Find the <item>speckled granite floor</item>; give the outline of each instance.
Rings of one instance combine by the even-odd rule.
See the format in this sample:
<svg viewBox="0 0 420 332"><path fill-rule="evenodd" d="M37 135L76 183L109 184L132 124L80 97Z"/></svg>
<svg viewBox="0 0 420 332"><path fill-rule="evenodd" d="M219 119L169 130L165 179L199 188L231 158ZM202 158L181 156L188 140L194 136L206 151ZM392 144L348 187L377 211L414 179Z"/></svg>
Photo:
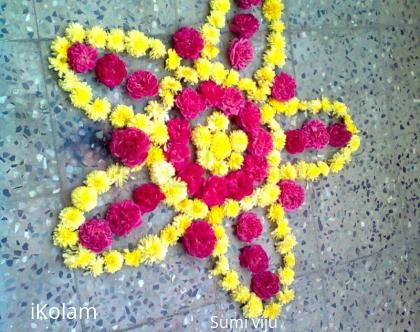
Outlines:
<svg viewBox="0 0 420 332"><path fill-rule="evenodd" d="M415 0L287 0L286 15L289 60L286 68L296 76L301 98L323 95L344 98L362 132L363 145L351 164L341 173L307 186L307 199L303 208L290 217L299 244L296 250L297 260L296 300L283 311L277 331L419 331L420 222L418 157L420 118L419 56L420 4ZM54 77L47 68L48 45L55 34L62 31L69 21L76 20L88 25L100 24L109 27L140 28L151 34L165 38L181 24L199 25L207 13L207 1L201 0L94 0L2 0L0 4L0 258L0 331L99 331L108 330L153 331L210 331L211 315L221 319L239 317L238 309L207 275L208 262L199 262L185 255L182 248L176 247L162 265L149 268L131 269L95 280L68 270L63 266L59 252L51 243L50 235L60 208L68 203L70 190L92 169L105 166L110 160L105 148L109 127L90 122L78 111L74 110L56 85ZM98 320L31 320L31 303L96 306L98 312ZM148 230L155 230L165 223L169 212L161 209L148 222Z"/></svg>

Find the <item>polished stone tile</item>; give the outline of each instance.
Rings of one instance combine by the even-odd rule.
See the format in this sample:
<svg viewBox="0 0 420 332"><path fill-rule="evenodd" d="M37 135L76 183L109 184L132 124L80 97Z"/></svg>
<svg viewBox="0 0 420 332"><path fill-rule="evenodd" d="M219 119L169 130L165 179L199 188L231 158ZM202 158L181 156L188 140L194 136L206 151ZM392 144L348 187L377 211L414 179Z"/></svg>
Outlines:
<svg viewBox="0 0 420 332"><path fill-rule="evenodd" d="M33 42L18 42L0 41L0 79L1 95L8 96L6 95L41 94L44 90L44 84L42 74L40 55L37 43Z"/></svg>
<svg viewBox="0 0 420 332"><path fill-rule="evenodd" d="M210 317L216 313L216 305L210 304L188 311L185 311L177 315L168 316L156 321L150 321L143 325L126 331L135 332L162 332L171 330L174 331L190 331L205 332L213 330L211 326L215 326Z"/></svg>
<svg viewBox="0 0 420 332"><path fill-rule="evenodd" d="M157 1L151 0L145 0L140 2L132 0L122 2L117 0L95 1L76 1L68 0L64 1L44 0L35 0L35 7L37 15L40 38L52 38L58 33L62 33L66 26L71 22L76 21L86 26L91 26L98 25L109 28L116 27L127 29L139 29L149 34L170 34L174 29L176 9L174 10L172 1L162 0ZM164 16L160 15L165 12Z"/></svg>
<svg viewBox="0 0 420 332"><path fill-rule="evenodd" d="M1 157L0 162L0 172L4 176L0 190L0 196L5 199L25 199L36 196L42 193L59 193L60 187L56 157L48 107L44 96L30 95L15 95L5 98L0 101L1 108L0 119L2 123L2 136L0 140Z"/></svg>
<svg viewBox="0 0 420 332"><path fill-rule="evenodd" d="M286 14L284 20L288 27L292 29L309 28L329 28L372 25L377 21L379 12L375 5L376 1L372 0L342 1L318 0L284 0Z"/></svg>
<svg viewBox="0 0 420 332"><path fill-rule="evenodd" d="M386 28L382 33L382 56L384 59L384 69L386 80L385 86L388 99L389 111L392 129L395 135L399 135L409 132L417 132L420 125L420 118L418 115L420 111L420 81L419 83L420 48L419 43L420 25L406 25L402 27L391 26Z"/></svg>
<svg viewBox="0 0 420 332"><path fill-rule="evenodd" d="M0 10L0 23L2 27L0 31L0 40L32 39L37 38L37 34L36 19L32 0L17 0L15 1L5 1L1 3Z"/></svg>
<svg viewBox="0 0 420 332"><path fill-rule="evenodd" d="M32 303L41 307L47 305L45 312L52 307L62 308L63 304L67 307L73 306L78 307L79 303L77 298L73 272L64 267L59 249L52 246L51 236L61 204L59 196L46 196L40 198L11 203L0 200L1 218L1 237L0 246L1 256L0 263L2 274L0 285L0 315L1 319L0 326L1 331L28 331L51 330L81 331L80 321L67 319L61 315L58 319L45 319L41 314L39 319L31 319L31 313Z"/></svg>
<svg viewBox="0 0 420 332"><path fill-rule="evenodd" d="M405 300L406 274L407 264L404 257L404 248L395 246L382 251L378 254L361 259L346 265L326 270L327 281L325 285L327 300L327 307L329 318L329 327L331 331L350 330L414 331L412 319L406 314L409 309Z"/></svg>
<svg viewBox="0 0 420 332"><path fill-rule="evenodd" d="M402 25L411 24L417 24L420 17L420 6L417 0L412 0L397 1L393 0L378 0L376 6L379 12L379 23L384 24L398 24Z"/></svg>
<svg viewBox="0 0 420 332"><path fill-rule="evenodd" d="M398 171L398 180L399 198L398 202L399 208L399 212L398 216L403 227L407 241L418 240L420 237L420 227L419 218L420 200L419 196L420 190L418 164L419 166L419 160L418 151L420 146L417 133L411 134L404 134L397 136L397 152L394 156L393 160Z"/></svg>

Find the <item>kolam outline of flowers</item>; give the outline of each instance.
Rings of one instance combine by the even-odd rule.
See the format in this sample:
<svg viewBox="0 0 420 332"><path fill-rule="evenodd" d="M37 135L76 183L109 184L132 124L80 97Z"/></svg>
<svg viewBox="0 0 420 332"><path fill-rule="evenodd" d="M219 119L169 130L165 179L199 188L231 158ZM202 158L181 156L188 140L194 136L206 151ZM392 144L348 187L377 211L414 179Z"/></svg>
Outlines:
<svg viewBox="0 0 420 332"><path fill-rule="evenodd" d="M108 33L98 27L85 31L80 24L72 23L66 31L66 37L59 37L53 42L52 49L55 57L50 58L51 67L59 73L60 87L69 92L73 105L84 110L89 118L95 121L109 119L114 128L132 127L144 132L149 138L151 143L146 162L131 168L118 164L110 165L106 171L93 171L86 178L85 185L75 189L72 194L72 203L80 209L73 207L65 208L60 214L60 221L54 233L54 241L56 245L67 247L63 254L66 265L72 268L86 268L94 275L99 275L105 267L106 272L114 273L125 264L131 266L158 262L164 259L168 246L175 244L195 220L206 217L216 237L215 247L212 254L216 261L215 269L211 273L221 276L221 287L230 292L234 300L244 305L243 310L246 317L264 316L272 319L280 313L282 305L288 303L293 297L293 292L288 287L293 280L294 257L292 251L296 241L287 224L281 202L276 202L280 192L274 188L280 180L291 180L300 179L313 180L322 175L326 176L330 170L336 172L340 170L360 144L356 128L344 104L330 101L325 98L308 101L300 101L295 97L281 101L269 97L272 92L272 82L276 75L274 69L283 67L285 60L282 14L283 4L277 0L265 0L262 6L263 15L269 22L268 47L264 54L262 67L255 72L254 79L242 78L235 69L228 70L219 62L212 62L218 52L219 30L225 23L225 17L231 5L228 0L212 0L210 14L200 31L203 39L201 54L192 67L181 65L181 58L174 49L166 50L161 40L147 38L143 33L133 30L125 34L122 30L114 29ZM271 133L274 149L266 158L270 166L267 176L268 182L238 203L230 199L221 206L212 206L204 216L205 204L198 199L177 200L187 195L187 184L177 179L170 163L165 162L165 153L161 147L167 143L169 136L165 121L169 110L173 107L176 96L182 88L182 82L193 85L210 79L225 88L236 87L245 94L248 100L260 103L267 102L261 106L261 124L266 126ZM97 196L109 190L111 185L123 185L131 174L141 169L143 165L147 165L151 174L166 174L169 185L164 186L155 175L155 180L166 197L164 202L174 207L178 214L158 235L149 235L139 241L138 247L131 251L127 249L122 252L111 250L97 256L78 244L77 228L85 222L82 210L88 211L95 207ZM166 68L174 73L175 77L167 76L160 81L158 94L162 102L149 101L145 108L146 114L135 114L131 106L117 105L112 112L110 102L104 98L98 98L92 101L92 89L76 77L68 67L65 50L73 43L85 41L98 48L108 47L115 52L127 50L130 55L137 57L142 56L148 52L152 59L166 56ZM257 295L240 283L237 273L230 269L226 255L228 240L221 222L224 216L236 216L241 211L248 211L257 206L269 206L267 216L276 226L272 236L279 242L275 245L282 258L283 264L276 273L284 286L272 301L264 305ZM343 119L346 130L352 134L350 141L335 154L328 164L324 162L288 164L280 166L280 152L286 141L286 136L274 117L277 113L293 117L299 110L315 114L321 110Z"/></svg>

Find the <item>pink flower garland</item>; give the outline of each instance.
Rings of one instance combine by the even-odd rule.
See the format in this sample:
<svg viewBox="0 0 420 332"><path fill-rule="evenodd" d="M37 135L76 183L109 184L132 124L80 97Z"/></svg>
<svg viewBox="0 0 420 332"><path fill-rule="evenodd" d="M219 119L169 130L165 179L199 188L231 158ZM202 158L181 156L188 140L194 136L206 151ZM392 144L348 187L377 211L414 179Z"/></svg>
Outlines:
<svg viewBox="0 0 420 332"><path fill-rule="evenodd" d="M200 53L204 47L204 41L200 34L196 29L189 27L183 27L177 30L173 36L173 42L175 50L179 56L185 59L191 60L195 60L199 57Z"/></svg>
<svg viewBox="0 0 420 332"><path fill-rule="evenodd" d="M106 219L109 223L111 230L115 235L120 236L124 236L131 232L135 228L141 225L142 221L142 214L139 206L130 200L123 201L111 204L107 211L106 215Z"/></svg>
<svg viewBox="0 0 420 332"><path fill-rule="evenodd" d="M229 60L231 65L234 69L241 70L245 68L248 64L252 62L253 56L253 48L251 43L245 38L235 38L231 41L228 52Z"/></svg>
<svg viewBox="0 0 420 332"><path fill-rule="evenodd" d="M136 99L140 99L146 97L151 97L155 96L158 92L159 84L157 79L155 75L148 71L139 70L131 73L128 77L126 87L127 91L131 98Z"/></svg>
<svg viewBox="0 0 420 332"><path fill-rule="evenodd" d="M111 141L109 145L111 153L114 157L119 158L124 165L128 167L133 167L137 166L141 164L146 160L150 146L150 142L148 136L142 131L136 128L126 128L124 129L120 129L113 131Z"/></svg>
<svg viewBox="0 0 420 332"><path fill-rule="evenodd" d="M261 235L263 229L262 224L259 218L253 213L247 212L248 213L243 213L239 216L235 231L237 236L240 241L251 243L255 239Z"/></svg>
<svg viewBox="0 0 420 332"><path fill-rule="evenodd" d="M85 73L94 69L96 64L98 53L96 49L85 44L79 43L81 42L77 42L68 48L67 52L68 62L71 69L78 73Z"/></svg>
<svg viewBox="0 0 420 332"><path fill-rule="evenodd" d="M97 80L110 88L113 88L118 85L121 84L127 75L127 71L125 63L114 53L107 53L96 62L95 72Z"/></svg>
<svg viewBox="0 0 420 332"><path fill-rule="evenodd" d="M97 218L93 218L88 220L83 224L79 228L78 232L81 245L90 250L96 253L100 253L112 245L112 232L109 224L107 221L98 219Z"/></svg>
<svg viewBox="0 0 420 332"><path fill-rule="evenodd" d="M205 258L211 255L215 247L216 243L216 237L212 228L207 222L199 220L192 223L187 229L182 239L183 245L187 253L191 256L199 258Z"/></svg>

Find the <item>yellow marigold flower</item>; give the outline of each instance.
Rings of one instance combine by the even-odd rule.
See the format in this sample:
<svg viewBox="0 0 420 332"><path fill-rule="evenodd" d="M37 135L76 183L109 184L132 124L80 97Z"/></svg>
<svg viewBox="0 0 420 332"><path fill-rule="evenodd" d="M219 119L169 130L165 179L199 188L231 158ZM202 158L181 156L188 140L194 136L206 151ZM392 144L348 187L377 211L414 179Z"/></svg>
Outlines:
<svg viewBox="0 0 420 332"><path fill-rule="evenodd" d="M166 50L165 46L161 40L153 38L154 39L149 39L149 43L150 49L149 53L151 58L154 59L158 59L164 57L166 54Z"/></svg>
<svg viewBox="0 0 420 332"><path fill-rule="evenodd" d="M84 186L79 186L72 191L71 196L71 200L73 205L80 210L88 212L89 211L96 207L97 203L97 194L96 190L90 187Z"/></svg>
<svg viewBox="0 0 420 332"><path fill-rule="evenodd" d="M217 240L219 240L227 236L226 235L226 234L223 226L219 225L215 225L212 227Z"/></svg>
<svg viewBox="0 0 420 332"><path fill-rule="evenodd" d="M107 169L107 173L108 177L112 184L116 183L115 184L119 187L121 187L124 185L128 178L128 176L130 172L129 168L126 167L118 164L112 164L114 165L110 165Z"/></svg>
<svg viewBox="0 0 420 332"><path fill-rule="evenodd" d="M281 17L284 6L282 2L277 0L267 0L263 2L262 10L263 14L266 19L270 21L278 20Z"/></svg>
<svg viewBox="0 0 420 332"><path fill-rule="evenodd" d="M267 183L272 184L277 184L280 180L281 179L280 174L280 169L276 166L272 167L270 167L268 171Z"/></svg>
<svg viewBox="0 0 420 332"><path fill-rule="evenodd" d="M53 235L53 241L54 245L64 248L76 245L78 242L78 232L74 230L67 228L60 224L55 228Z"/></svg>
<svg viewBox="0 0 420 332"><path fill-rule="evenodd" d="M322 108L322 104L320 100L318 99L314 99L316 100L310 100L309 103L308 108L309 106L309 111L314 114L318 113Z"/></svg>
<svg viewBox="0 0 420 332"><path fill-rule="evenodd" d="M163 145L168 141L169 137L168 131L166 126L164 122L161 122L156 120L151 122L150 129L149 137L152 142L159 145Z"/></svg>
<svg viewBox="0 0 420 332"><path fill-rule="evenodd" d="M182 88L182 86L180 82L174 78L170 76L166 76L161 80L160 85L163 90L169 90L173 92L177 92L181 90Z"/></svg>
<svg viewBox="0 0 420 332"><path fill-rule="evenodd" d="M203 49L201 55L210 60L215 58L219 54L219 50L216 46L212 44L206 43Z"/></svg>
<svg viewBox="0 0 420 332"><path fill-rule="evenodd" d="M144 258L144 262L147 264L151 264L156 262L161 261L166 257L167 251L167 247L159 237L155 235L149 235L139 241L139 249Z"/></svg>
<svg viewBox="0 0 420 332"><path fill-rule="evenodd" d="M138 267L140 264L142 260L142 254L140 250L139 249L135 249L131 251L127 249L125 249L124 252L123 257L124 255L124 261L127 266Z"/></svg>
<svg viewBox="0 0 420 332"><path fill-rule="evenodd" d="M113 127L117 128L121 128L125 127L134 116L134 112L132 107L120 104L116 106L110 116L110 121Z"/></svg>
<svg viewBox="0 0 420 332"><path fill-rule="evenodd" d="M210 210L207 217L208 222L213 225L220 224L222 223L224 216L224 211L222 207L218 206L215 206L210 209Z"/></svg>
<svg viewBox="0 0 420 332"><path fill-rule="evenodd" d="M226 161L222 160L216 160L212 168L211 169L212 173L216 175L221 177L227 175L229 171L229 167Z"/></svg>
<svg viewBox="0 0 420 332"><path fill-rule="evenodd" d="M165 195L165 201L168 205L173 206L180 202L188 197L187 190L187 186L185 182L182 182L178 180L174 180L172 179L166 183L162 185L162 191Z"/></svg>
<svg viewBox="0 0 420 332"><path fill-rule="evenodd" d="M59 86L65 91L69 92L70 91L79 84L81 83L78 78L74 73L70 72L69 72L61 78L58 82Z"/></svg>
<svg viewBox="0 0 420 332"><path fill-rule="evenodd" d="M227 130L229 125L229 121L228 117L221 112L216 111L211 114L207 119L208 128L212 131L225 131Z"/></svg>
<svg viewBox="0 0 420 332"><path fill-rule="evenodd" d="M50 62L49 68L50 68L57 72L58 76L61 77L68 74L70 71L67 61L61 58L53 57L55 58L51 57L49 59L49 64Z"/></svg>
<svg viewBox="0 0 420 332"><path fill-rule="evenodd" d="M206 23L202 26L201 33L201 34L206 43L216 44L219 42L220 36L220 32L217 28L212 25L208 23Z"/></svg>
<svg viewBox="0 0 420 332"><path fill-rule="evenodd" d="M284 65L286 61L286 55L282 49L276 47L272 47L267 50L263 56L263 60L265 65L268 65L280 67L284 66Z"/></svg>
<svg viewBox="0 0 420 332"><path fill-rule="evenodd" d="M237 85L239 81L240 77L239 73L235 70L234 69L230 69L224 82L225 87L229 87Z"/></svg>
<svg viewBox="0 0 420 332"><path fill-rule="evenodd" d="M286 140L286 136L282 130L279 130L272 133L273 141L274 148L278 150L282 150L284 148Z"/></svg>
<svg viewBox="0 0 420 332"><path fill-rule="evenodd" d="M191 207L190 205L188 213L192 218L193 219L202 219L206 217L208 213L208 208L206 204L202 201L198 199L193 199L192 202Z"/></svg>
<svg viewBox="0 0 420 332"><path fill-rule="evenodd" d="M319 167L320 174L324 175L322 176L327 176L329 173L329 168L328 164L322 161L318 161L317 163L318 169Z"/></svg>
<svg viewBox="0 0 420 332"><path fill-rule="evenodd" d="M188 83L191 84L197 84L199 79L198 74L196 70L190 67L186 66L179 66L176 71L176 76L179 80L183 80Z"/></svg>
<svg viewBox="0 0 420 332"><path fill-rule="evenodd" d="M286 219L282 219L278 221L277 222L277 226L271 234L272 234L275 239L280 239L280 240L285 238L285 236L289 235L291 232L291 230Z"/></svg>
<svg viewBox="0 0 420 332"><path fill-rule="evenodd" d="M360 137L356 135L353 135L350 140L348 144L350 151L353 152L357 151L360 146Z"/></svg>
<svg viewBox="0 0 420 332"><path fill-rule="evenodd" d="M125 50L125 35L123 30L119 29L110 29L112 30L108 33L107 40L107 48L112 51L117 52L121 52Z"/></svg>
<svg viewBox="0 0 420 332"><path fill-rule="evenodd" d="M207 80L209 79L211 74L212 66L211 62L207 59L203 58L200 58L194 62L194 67L197 72L199 77L201 81Z"/></svg>
<svg viewBox="0 0 420 332"><path fill-rule="evenodd" d="M277 303L270 303L265 306L263 313L263 317L271 320L272 319L276 319L279 315L281 313L281 309L282 309L281 305Z"/></svg>
<svg viewBox="0 0 420 332"><path fill-rule="evenodd" d="M237 217L240 211L240 204L236 201L232 199L227 199L224 204L223 206L226 217L233 218Z"/></svg>
<svg viewBox="0 0 420 332"><path fill-rule="evenodd" d="M292 284L294 280L294 272L291 268L287 267L280 269L279 274L280 280L282 280L283 285L284 285L288 286Z"/></svg>
<svg viewBox="0 0 420 332"><path fill-rule="evenodd" d="M283 259L285 266L291 269L295 266L295 257L293 253L292 252L288 252L283 258Z"/></svg>
<svg viewBox="0 0 420 332"><path fill-rule="evenodd" d="M105 120L108 116L108 115L111 111L111 106L110 102L106 99L96 98L93 102L93 103L88 105L85 110L87 115L91 120L96 121Z"/></svg>
<svg viewBox="0 0 420 332"><path fill-rule="evenodd" d="M272 22L271 21L270 28L272 30L278 32L283 32L285 29L285 24L280 20Z"/></svg>
<svg viewBox="0 0 420 332"><path fill-rule="evenodd" d="M268 216L271 221L278 223L284 220L285 214L285 213L284 209L281 204L275 203L270 206L268 210ZM287 227L287 222L286 225Z"/></svg>
<svg viewBox="0 0 420 332"><path fill-rule="evenodd" d="M350 115L347 114L343 116L344 124L346 125L346 129L352 133L353 134L359 133L358 132L358 130L353 121Z"/></svg>
<svg viewBox="0 0 420 332"><path fill-rule="evenodd" d="M149 47L149 40L145 35L145 34L136 30L132 30L127 33L125 40L126 50L131 56L135 57L139 57L145 55Z"/></svg>
<svg viewBox="0 0 420 332"><path fill-rule="evenodd" d="M281 156L280 151L276 150L272 150L269 154L268 153L267 160L270 166L275 167L279 165L281 161Z"/></svg>
<svg viewBox="0 0 420 332"><path fill-rule="evenodd" d="M208 22L212 25L219 29L225 26L225 16L222 12L218 11L212 11L210 15L209 17L208 15Z"/></svg>
<svg viewBox="0 0 420 332"><path fill-rule="evenodd" d="M145 111L154 119L162 121L167 117L167 113L164 108L159 102L155 101L150 101L145 108Z"/></svg>
<svg viewBox="0 0 420 332"><path fill-rule="evenodd" d="M159 147L155 145L151 145L149 151L148 156L146 162L147 165L150 166L154 163L158 162L165 161L165 157L162 148Z"/></svg>
<svg viewBox="0 0 420 332"><path fill-rule="evenodd" d="M242 91L252 91L256 89L256 85L255 81L254 81L250 78L241 78L238 83L238 88Z"/></svg>
<svg viewBox="0 0 420 332"><path fill-rule="evenodd" d="M221 62L214 62L213 64L212 73L212 77L214 81L218 84L222 84L225 80L227 76L228 72L225 68Z"/></svg>
<svg viewBox="0 0 420 332"><path fill-rule="evenodd" d="M173 92L168 90L162 90L159 92L159 96L160 96L165 107L165 108L169 109L173 107L174 103L174 97L175 99Z"/></svg>
<svg viewBox="0 0 420 332"><path fill-rule="evenodd" d="M280 174L282 179L288 179L295 180L297 176L297 172L295 167L292 164L288 163L286 164L281 166L280 169Z"/></svg>
<svg viewBox="0 0 420 332"><path fill-rule="evenodd" d="M261 119L262 123L266 124L270 122L274 117L276 112L274 108L269 104L264 104L261 108Z"/></svg>
<svg viewBox="0 0 420 332"><path fill-rule="evenodd" d="M165 245L168 246L170 246L175 245L180 236L180 231L176 226L172 225L168 225L161 231L160 236L160 237Z"/></svg>
<svg viewBox="0 0 420 332"><path fill-rule="evenodd" d="M191 210L192 202L192 200L190 199L185 199L177 203L174 207L177 212L182 212L188 214L190 217L190 215L189 211Z"/></svg>
<svg viewBox="0 0 420 332"><path fill-rule="evenodd" d="M275 72L273 68L266 66L263 67L255 72L254 76L257 81L270 82L272 82L275 76Z"/></svg>
<svg viewBox="0 0 420 332"><path fill-rule="evenodd" d="M216 163L216 159L213 154L213 153L208 150L198 150L197 155L197 160L200 165L206 169L211 170L213 169Z"/></svg>
<svg viewBox="0 0 420 332"><path fill-rule="evenodd" d="M213 251L212 256L215 257L226 254L229 245L229 241L227 237L222 237L224 238L219 239L216 243L215 249Z"/></svg>
<svg viewBox="0 0 420 332"><path fill-rule="evenodd" d="M345 164L345 160L343 156L339 153L335 153L332 159L331 158L330 169L333 173L336 173L340 171L344 166Z"/></svg>
<svg viewBox="0 0 420 332"><path fill-rule="evenodd" d="M267 184L263 186L259 192L258 198L258 202L259 206L264 207L265 207L275 202L278 198L280 194L280 189L278 185L274 184Z"/></svg>
<svg viewBox="0 0 420 332"><path fill-rule="evenodd" d="M67 51L71 44L67 38L63 37L57 36L53 41L51 45L51 50L54 56L61 59L67 59Z"/></svg>
<svg viewBox="0 0 420 332"><path fill-rule="evenodd" d="M341 116L347 115L347 106L343 103L338 101L334 101L333 104L334 113L337 115L343 117Z"/></svg>
<svg viewBox="0 0 420 332"><path fill-rule="evenodd" d="M60 224L64 227L73 230L75 230L79 228L79 226L83 224L85 220L83 213L79 210L73 207L67 207L62 210L61 211L59 215Z"/></svg>
<svg viewBox="0 0 420 332"><path fill-rule="evenodd" d="M216 276L219 275L225 274L227 273L229 269L229 265L228 260L225 256L218 256L216 261L215 266L210 272L211 274Z"/></svg>
<svg viewBox="0 0 420 332"><path fill-rule="evenodd" d="M92 97L92 91L90 86L89 86L85 83L79 83L71 90L70 97L72 104L76 107L82 108L86 107L89 103Z"/></svg>
<svg viewBox="0 0 420 332"><path fill-rule="evenodd" d="M286 254L286 253L290 252L297 243L295 236L291 234L287 234L284 238L283 241L278 244L277 249L282 255Z"/></svg>
<svg viewBox="0 0 420 332"><path fill-rule="evenodd" d="M160 161L158 161L152 164L150 168L150 175L151 179L155 184L162 185L168 182L175 174L175 170L172 164L164 160Z"/></svg>
<svg viewBox="0 0 420 332"><path fill-rule="evenodd" d="M224 277L220 282L221 287L225 290L228 291L232 290L238 287L239 283L239 277L236 271L232 270L231 270L227 272Z"/></svg>
<svg viewBox="0 0 420 332"><path fill-rule="evenodd" d="M119 252L115 250L111 250L103 254L105 270L110 273L114 273L121 269L124 261L123 255Z"/></svg>
<svg viewBox="0 0 420 332"><path fill-rule="evenodd" d="M240 153L236 152L232 152L230 156L228 161L228 165L231 170L238 170L242 167L244 159L244 158Z"/></svg>
<svg viewBox="0 0 420 332"><path fill-rule="evenodd" d="M308 163L307 163L304 161L298 161L294 166L297 172L297 177L301 179L306 179L308 168Z"/></svg>
<svg viewBox="0 0 420 332"><path fill-rule="evenodd" d="M192 132L192 141L195 146L200 150L201 149L205 149L209 147L210 147L212 137L210 131L207 127L203 126L196 126Z"/></svg>
<svg viewBox="0 0 420 332"><path fill-rule="evenodd" d="M275 33L275 32L269 35L267 39L269 44L272 48L276 48L278 50L282 50L282 52L285 48L286 42L284 35L280 32Z"/></svg>
<svg viewBox="0 0 420 332"><path fill-rule="evenodd" d="M89 270L93 277L97 277L103 273L104 260L100 257L96 257L92 263L89 267Z"/></svg>
<svg viewBox="0 0 420 332"><path fill-rule="evenodd" d="M286 102L285 105L285 109L284 114L289 117L294 115L298 112L299 108L299 100L295 97Z"/></svg>
<svg viewBox="0 0 420 332"><path fill-rule="evenodd" d="M243 308L243 312L245 317L248 318L253 318L257 317L261 315L263 311L263 305L261 299L258 297L253 293L252 292L249 299Z"/></svg>
<svg viewBox="0 0 420 332"><path fill-rule="evenodd" d="M68 40L72 43L79 42L83 42L84 39L86 34L84 27L79 23L73 22L66 28L65 33Z"/></svg>
<svg viewBox="0 0 420 332"><path fill-rule="evenodd" d="M290 288L285 287L282 291L278 293L277 297L279 301L281 301L282 304L286 304L290 302L294 299L294 291L289 289Z"/></svg>
<svg viewBox="0 0 420 332"><path fill-rule="evenodd" d="M80 246L78 251L74 257L74 263L75 267L83 268L87 268L88 266L89 265L93 263L95 259L95 254L89 250L82 247L81 248Z"/></svg>
<svg viewBox="0 0 420 332"><path fill-rule="evenodd" d="M253 208L254 208L256 204L256 200L254 196L253 195L245 197L241 200L240 205L241 209L246 210L244 211L249 211Z"/></svg>
<svg viewBox="0 0 420 332"><path fill-rule="evenodd" d="M168 50L168 55L166 61L166 69L170 71L173 70L177 69L180 65L182 60L173 48Z"/></svg>
<svg viewBox="0 0 420 332"><path fill-rule="evenodd" d="M322 97L321 101L322 109L327 112L331 110L331 103L328 98L324 97Z"/></svg>
<svg viewBox="0 0 420 332"><path fill-rule="evenodd" d="M186 229L190 226L192 221L190 217L184 214L180 214L174 217L173 225L178 228L180 232L180 236L185 233Z"/></svg>
<svg viewBox="0 0 420 332"><path fill-rule="evenodd" d="M87 175L85 182L87 186L92 188L95 189L98 194L102 194L106 192L110 189L111 183L105 171L95 170L94 170Z"/></svg>
<svg viewBox="0 0 420 332"><path fill-rule="evenodd" d="M240 153L245 151L247 147L248 143L248 137L244 131L240 130L235 130L231 132L229 137L230 139L231 146L233 151L238 152Z"/></svg>
<svg viewBox="0 0 420 332"><path fill-rule="evenodd" d="M232 296L233 300L241 304L245 304L249 299L251 295L251 293L247 286L239 285L236 289L232 291Z"/></svg>
<svg viewBox="0 0 420 332"><path fill-rule="evenodd" d="M133 127L139 129L148 134L150 131L151 126L151 122L148 116L142 113L136 113L133 118L131 118L128 122L128 127Z"/></svg>
<svg viewBox="0 0 420 332"><path fill-rule="evenodd" d="M309 163L308 165L307 163L306 175L306 179L310 180L314 180L318 178L320 174L320 170L317 166L317 165L313 163Z"/></svg>
<svg viewBox="0 0 420 332"><path fill-rule="evenodd" d="M228 0L211 0L210 5L212 12L214 11L222 13L223 15L227 13L230 9L230 1Z"/></svg>
<svg viewBox="0 0 420 332"><path fill-rule="evenodd" d="M107 40L107 34L105 30L98 26L93 27L87 31L87 42L91 45L97 48L101 49L105 48Z"/></svg>
<svg viewBox="0 0 420 332"><path fill-rule="evenodd" d="M223 132L216 132L212 137L211 141L210 150L218 160L223 160L230 156L231 152L231 147L229 138L227 134Z"/></svg>

